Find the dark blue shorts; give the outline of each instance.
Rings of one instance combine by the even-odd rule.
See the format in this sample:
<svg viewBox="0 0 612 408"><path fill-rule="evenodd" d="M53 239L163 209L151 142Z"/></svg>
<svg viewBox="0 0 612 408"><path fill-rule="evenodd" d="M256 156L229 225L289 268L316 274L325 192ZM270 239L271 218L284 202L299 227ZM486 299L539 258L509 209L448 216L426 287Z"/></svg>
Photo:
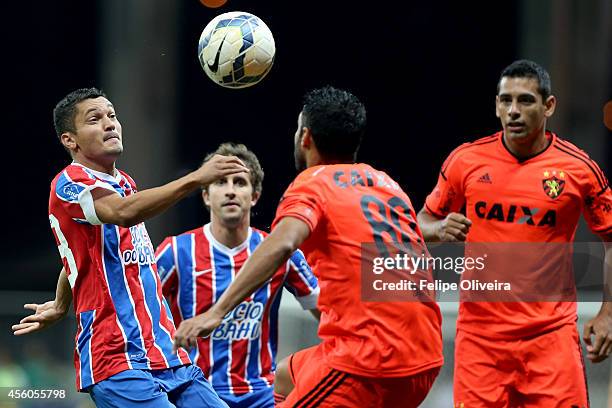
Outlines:
<svg viewBox="0 0 612 408"><path fill-rule="evenodd" d="M94 385L87 390L98 408L142 408L147 407L155 408L184 407L189 408L194 407L229 408L218 396L204 377L199 367L191 365L187 365L163 370L141 370L135 369L123 371L108 378Z"/></svg>

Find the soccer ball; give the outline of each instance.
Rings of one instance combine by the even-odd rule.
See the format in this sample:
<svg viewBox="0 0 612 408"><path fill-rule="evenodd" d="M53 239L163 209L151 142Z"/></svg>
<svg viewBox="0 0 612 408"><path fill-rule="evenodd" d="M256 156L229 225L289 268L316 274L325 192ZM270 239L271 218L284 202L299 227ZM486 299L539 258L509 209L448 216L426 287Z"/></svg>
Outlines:
<svg viewBox="0 0 612 408"><path fill-rule="evenodd" d="M210 79L221 86L229 88L244 88L254 85L263 79L271 69L275 54L275 42L271 32L264 22L254 15L246 12L228 12L215 17L204 29L200 37L198 47L198 58L203 69Z"/></svg>

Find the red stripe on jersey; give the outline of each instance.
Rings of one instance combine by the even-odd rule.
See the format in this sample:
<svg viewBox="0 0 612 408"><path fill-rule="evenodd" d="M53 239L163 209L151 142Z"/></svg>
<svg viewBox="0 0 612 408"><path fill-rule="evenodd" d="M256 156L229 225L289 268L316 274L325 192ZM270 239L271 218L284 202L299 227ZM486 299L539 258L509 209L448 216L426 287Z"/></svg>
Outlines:
<svg viewBox="0 0 612 408"><path fill-rule="evenodd" d="M211 269L211 250L195 250L195 268L196 272L203 272L208 271L196 279L196 297L195 302L196 313L201 313L208 309L208 306L213 304L213 281L214 273ZM198 340L198 354L197 361L194 361L202 370L207 378L210 378L211 360L211 336ZM195 248L210 249L210 244L203 232L203 228L199 228L194 234Z"/></svg>
<svg viewBox="0 0 612 408"><path fill-rule="evenodd" d="M76 374L76 385L78 391L82 388L81 371L81 367L80 356L78 352L78 347L75 347L74 354L74 363ZM75 336L75 344L78 344L78 339L82 331L80 319L77 318L77 328Z"/></svg>
<svg viewBox="0 0 612 408"><path fill-rule="evenodd" d="M170 318L167 313L167 310L164 304L160 304L160 326L169 334L172 339L176 330ZM179 358L183 364L190 364L191 362L188 355L181 347L178 351ZM163 299L161 284L158 281L157 289L158 299ZM174 278L177 276L173 276Z"/></svg>
<svg viewBox="0 0 612 408"><path fill-rule="evenodd" d="M273 276L272 280L268 286L268 301L266 305L265 312L262 318L262 324L260 340L260 352L262 372L271 371L272 363L271 349L269 348L270 344L270 310L273 304L273 297L276 296L278 291L282 290L281 286L285 275L277 273ZM271 380L269 384L274 383Z"/></svg>
<svg viewBox="0 0 612 408"><path fill-rule="evenodd" d="M243 339L241 340L227 340L231 342L231 348L230 353L231 363L229 375L233 392L239 395L248 392L252 390L249 383L245 380L247 376L247 364L249 351L249 339ZM240 270L241 266L245 263L248 257L247 251L245 250L234 256L233 261L234 268L232 281L234 281L236 276ZM252 295L245 299L248 300L252 300Z"/></svg>

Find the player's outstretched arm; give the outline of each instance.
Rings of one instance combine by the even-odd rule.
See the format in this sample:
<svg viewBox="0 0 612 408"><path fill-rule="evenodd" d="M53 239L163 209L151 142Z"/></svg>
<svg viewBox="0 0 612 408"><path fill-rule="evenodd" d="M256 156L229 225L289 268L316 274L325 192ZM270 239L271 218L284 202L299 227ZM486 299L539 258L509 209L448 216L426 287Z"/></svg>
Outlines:
<svg viewBox="0 0 612 408"><path fill-rule="evenodd" d="M310 229L306 223L293 217L285 217L277 225L270 235L263 240L237 274L234 281L215 304L207 312L182 322L174 336L174 351L181 347L191 348L196 345L197 337L207 337L222 321L225 315L235 308L239 303L265 283L283 263L287 261L292 254L310 234Z"/></svg>
<svg viewBox="0 0 612 408"><path fill-rule="evenodd" d="M215 155L197 170L183 177L162 186L144 190L126 197L122 197L108 190L97 188L92 193L96 215L101 222L127 227L132 226L161 213L193 191L207 185L220 178L243 172L249 173L248 169L239 158L232 156Z"/></svg>
<svg viewBox="0 0 612 408"><path fill-rule="evenodd" d="M608 301L612 296L612 242L605 242L604 275L604 301L597 316L585 324L583 335L583 339L587 346L587 358L594 363L600 362L606 359L612 352L612 302Z"/></svg>
<svg viewBox="0 0 612 408"><path fill-rule="evenodd" d="M417 215L417 220L426 242L461 242L465 241L472 222L462 214L453 212L448 214L445 218L438 218L430 213L423 207Z"/></svg>
<svg viewBox="0 0 612 408"><path fill-rule="evenodd" d="M23 308L33 310L34 314L25 317L17 324L12 326L13 335L24 335L43 330L65 317L72 301L72 291L64 269L62 268L58 280L55 299L41 304L25 304Z"/></svg>

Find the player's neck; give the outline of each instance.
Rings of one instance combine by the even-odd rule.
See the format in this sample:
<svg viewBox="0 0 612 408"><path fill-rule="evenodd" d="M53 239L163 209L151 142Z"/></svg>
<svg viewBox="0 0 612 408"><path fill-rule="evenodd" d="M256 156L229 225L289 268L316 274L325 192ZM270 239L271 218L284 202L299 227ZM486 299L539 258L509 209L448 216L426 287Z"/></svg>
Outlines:
<svg viewBox="0 0 612 408"><path fill-rule="evenodd" d="M80 156L73 157L74 162L82 165L90 169L100 172L108 174L114 177L116 173L116 169L114 161L106 163L97 162L91 160L86 157Z"/></svg>
<svg viewBox="0 0 612 408"><path fill-rule="evenodd" d="M210 230L214 238L220 243L228 248L235 248L244 242L248 238L249 224L249 220L246 216L237 226L228 226L224 225L220 222L213 220L211 222Z"/></svg>
<svg viewBox="0 0 612 408"><path fill-rule="evenodd" d="M352 164L355 162L353 159L349 159L327 158L322 156L318 154L316 154L307 159L307 167L310 167L322 165L347 164Z"/></svg>
<svg viewBox="0 0 612 408"><path fill-rule="evenodd" d="M523 143L518 143L510 139L504 133L503 138L504 144L512 155L520 159L532 157L546 150L552 140L546 134L544 128L539 135L529 142Z"/></svg>

